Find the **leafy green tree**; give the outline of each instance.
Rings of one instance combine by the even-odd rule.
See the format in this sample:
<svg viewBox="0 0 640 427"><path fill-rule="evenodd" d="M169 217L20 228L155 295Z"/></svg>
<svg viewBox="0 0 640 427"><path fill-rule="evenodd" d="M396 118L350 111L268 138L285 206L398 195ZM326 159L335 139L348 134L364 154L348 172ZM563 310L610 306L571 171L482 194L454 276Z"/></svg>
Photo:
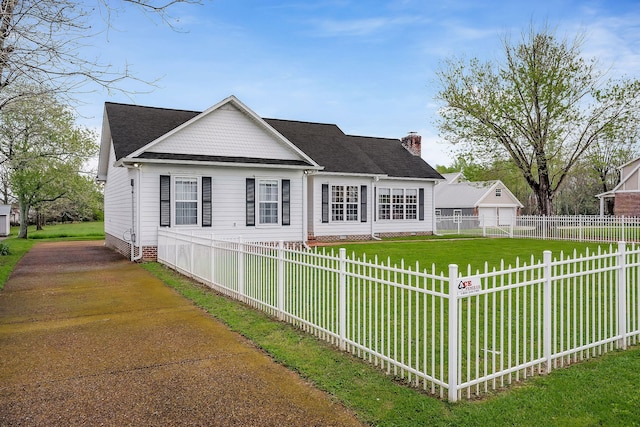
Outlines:
<svg viewBox="0 0 640 427"><path fill-rule="evenodd" d="M518 43L512 43L508 36L504 38L503 45L505 57L501 62L483 62L476 58L470 60L450 59L438 73L441 88L436 98L443 103L439 125L442 136L464 153L471 153L481 161L489 163L497 159L510 159L517 168L535 196L537 212L544 215L553 214L553 199L572 169L592 145L605 137L610 140L621 139L624 134L635 134L640 120L640 82L632 79L607 79L594 60L585 60L581 53L582 37L576 37L573 41L559 40L547 27L538 32L532 26Z"/></svg>
<svg viewBox="0 0 640 427"><path fill-rule="evenodd" d="M104 216L103 195L101 186L97 183L93 177L79 174L76 174L71 176L66 185L67 193L62 197L56 201L45 203L40 209L40 213L45 220L54 221L76 220L81 221L103 220Z"/></svg>
<svg viewBox="0 0 640 427"><path fill-rule="evenodd" d="M43 96L39 98L23 98L15 101L0 111L0 162L12 193L20 205L21 225L18 237L26 238L28 219L31 208L40 209L46 203L60 199L69 193L85 161L97 152L96 138L93 132L76 126L75 118L70 109L51 96Z"/></svg>

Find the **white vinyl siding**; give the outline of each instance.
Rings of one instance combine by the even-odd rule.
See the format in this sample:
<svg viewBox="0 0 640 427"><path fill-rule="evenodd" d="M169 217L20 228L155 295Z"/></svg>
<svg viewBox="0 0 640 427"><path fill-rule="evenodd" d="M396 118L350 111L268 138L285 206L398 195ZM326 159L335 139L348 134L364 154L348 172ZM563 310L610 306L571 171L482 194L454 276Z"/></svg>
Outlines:
<svg viewBox="0 0 640 427"><path fill-rule="evenodd" d="M142 213L143 245L155 245L157 241L158 218L160 214L159 207L159 175L169 174L173 176L211 176L212 198L211 208L212 214L212 223L210 227L191 226L185 225L179 227L182 229L191 229L196 231L214 235L218 238L239 238L260 241L299 241L303 239L302 223L302 171L274 170L247 168L221 168L177 166L172 167L143 165ZM258 176L265 180L271 175L280 181L285 178L290 180L290 226L273 225L261 227L246 227L246 177ZM260 180L256 179L256 189ZM259 208L256 204L256 214ZM256 225L259 221L256 215Z"/></svg>
<svg viewBox="0 0 640 427"><path fill-rule="evenodd" d="M115 154L111 146L110 153L108 175L108 179L105 183L104 192L104 223L106 233L121 239L129 237L132 226L132 193L131 180L135 175L125 168L115 168L111 166L115 160Z"/></svg>
<svg viewBox="0 0 640 427"><path fill-rule="evenodd" d="M256 125L254 121L230 103L203 115L189 125L177 131L147 150L151 152L239 157L246 157L272 159L300 160L300 156L265 128Z"/></svg>

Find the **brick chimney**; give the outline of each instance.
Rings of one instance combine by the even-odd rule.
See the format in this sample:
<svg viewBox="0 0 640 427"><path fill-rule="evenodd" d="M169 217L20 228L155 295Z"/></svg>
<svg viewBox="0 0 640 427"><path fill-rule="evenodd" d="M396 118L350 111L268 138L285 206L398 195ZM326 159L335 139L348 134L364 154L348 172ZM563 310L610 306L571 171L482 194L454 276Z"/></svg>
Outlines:
<svg viewBox="0 0 640 427"><path fill-rule="evenodd" d="M421 136L414 132L409 132L409 134L401 139L402 144L404 148L406 148L412 155L420 157L421 155Z"/></svg>

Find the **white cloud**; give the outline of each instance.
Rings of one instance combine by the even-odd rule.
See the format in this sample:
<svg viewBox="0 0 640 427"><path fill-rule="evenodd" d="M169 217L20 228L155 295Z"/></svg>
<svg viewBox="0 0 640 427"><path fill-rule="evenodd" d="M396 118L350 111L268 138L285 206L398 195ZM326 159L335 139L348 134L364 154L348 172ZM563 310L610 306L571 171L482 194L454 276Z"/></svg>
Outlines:
<svg viewBox="0 0 640 427"><path fill-rule="evenodd" d="M394 28L418 22L420 18L407 16L391 17L380 17L345 20L339 20L329 19L312 21L311 23L316 28L312 31L312 35L323 37L343 37L364 36L378 33L389 28Z"/></svg>

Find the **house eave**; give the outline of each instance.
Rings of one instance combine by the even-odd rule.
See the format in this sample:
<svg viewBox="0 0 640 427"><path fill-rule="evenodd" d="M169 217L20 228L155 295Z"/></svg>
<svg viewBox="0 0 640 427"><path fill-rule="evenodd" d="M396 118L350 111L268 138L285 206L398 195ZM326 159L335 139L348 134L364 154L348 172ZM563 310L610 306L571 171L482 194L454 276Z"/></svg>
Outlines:
<svg viewBox="0 0 640 427"><path fill-rule="evenodd" d="M258 163L208 161L198 160L182 160L160 159L150 159L126 157L119 160L114 163L113 167L129 167L134 166L137 164L141 165L146 164L166 164L179 165L202 166L231 167L254 168L285 169L304 170L317 171L323 168L319 166L307 165L290 165L280 164Z"/></svg>
<svg viewBox="0 0 640 427"><path fill-rule="evenodd" d="M387 180L417 181L428 182L432 182L436 183L437 182L442 181L442 179L436 178L430 178L408 177L403 177L385 176L384 179Z"/></svg>
<svg viewBox="0 0 640 427"><path fill-rule="evenodd" d="M336 172L326 171L322 170L318 170L315 174L325 176L334 176L363 177L373 179L377 178L380 179L386 179L387 177L386 175L366 173L358 173Z"/></svg>

